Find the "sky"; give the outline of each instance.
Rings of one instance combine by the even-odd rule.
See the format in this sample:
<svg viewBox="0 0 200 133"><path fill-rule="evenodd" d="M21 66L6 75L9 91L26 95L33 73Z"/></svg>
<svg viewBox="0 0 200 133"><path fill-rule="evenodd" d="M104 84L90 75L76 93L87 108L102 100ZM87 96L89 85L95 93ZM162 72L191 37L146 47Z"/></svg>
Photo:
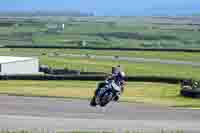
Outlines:
<svg viewBox="0 0 200 133"><path fill-rule="evenodd" d="M158 15L162 14L175 15L193 14L200 13L200 0L0 0L0 12L3 11L56 11L71 10L85 12L91 12L95 14L96 15L108 15L106 16L112 15L116 16L145 15Z"/></svg>

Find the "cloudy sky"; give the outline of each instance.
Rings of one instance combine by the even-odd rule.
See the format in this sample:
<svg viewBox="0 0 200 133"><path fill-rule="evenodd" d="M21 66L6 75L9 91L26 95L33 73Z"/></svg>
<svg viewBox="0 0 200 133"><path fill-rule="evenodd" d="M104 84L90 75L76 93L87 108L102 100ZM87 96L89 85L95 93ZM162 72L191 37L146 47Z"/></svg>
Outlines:
<svg viewBox="0 0 200 133"><path fill-rule="evenodd" d="M174 15L189 14L193 14L200 13L200 0L0 0L0 11L43 11L47 10L52 11L74 10L84 12L92 12L96 14L97 15L150 15L163 14Z"/></svg>

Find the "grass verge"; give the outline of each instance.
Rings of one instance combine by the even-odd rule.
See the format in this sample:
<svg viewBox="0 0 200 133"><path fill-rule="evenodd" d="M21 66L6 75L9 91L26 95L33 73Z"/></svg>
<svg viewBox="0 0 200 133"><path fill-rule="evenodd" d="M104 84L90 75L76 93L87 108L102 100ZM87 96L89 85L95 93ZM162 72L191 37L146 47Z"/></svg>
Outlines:
<svg viewBox="0 0 200 133"><path fill-rule="evenodd" d="M36 96L57 97L71 98L80 99L88 99L92 96L96 86L97 82L91 81L0 81L1 86L0 87L0 94L20 95L27 96ZM175 107L185 107L183 106L192 107L200 107L200 104L199 99L186 98L179 96L179 92L180 88L179 85L166 84L160 83L154 83L134 82L128 82L124 93L120 101L146 103L160 105Z"/></svg>
<svg viewBox="0 0 200 133"><path fill-rule="evenodd" d="M45 64L54 68L57 67L72 69L74 69L84 71L103 72L110 73L111 71L111 67L121 64L124 68L125 71L127 75L135 75L156 76L175 77L191 78L200 79L200 70L198 67L194 67L187 65L175 65L169 64L149 63L136 63L124 61L113 61L109 60L91 59L87 58L87 59L78 58L62 57L50 57L42 56L44 57L40 57L40 60L41 64Z"/></svg>
<svg viewBox="0 0 200 133"><path fill-rule="evenodd" d="M40 55L43 53L49 54L50 53L56 53L54 52L61 54L83 54L94 55L113 56L131 57L146 58L151 58L168 59L174 60L189 61L199 62L200 54L200 53L196 53L178 52L163 52L153 51L155 52L147 51L121 51L103 50L85 50L67 49L37 49L21 48L17 49L13 48L0 48L1 55L5 54L8 55L25 55L30 56L31 54L34 55Z"/></svg>
<svg viewBox="0 0 200 133"><path fill-rule="evenodd" d="M84 58L60 57L56 56L51 57L45 56L45 53L55 53L55 52L60 54L67 53L71 53L84 54L89 53L98 55L99 54L105 55L109 55L109 52L101 51L96 51L88 50L90 51L78 50L71 51L69 50L60 50L52 49L54 50L46 49L48 50L42 49L0 49L0 55L19 56L35 56L39 57L40 61L40 64L44 64L54 68L56 67L59 68L63 68L74 69L82 71L97 72L104 72L108 73L111 71L111 67L120 64L124 67L125 71L128 75L132 75L159 76L163 76L167 77L169 76L176 77L193 78L200 79L200 71L198 67L194 67L189 65L174 65L170 64L150 63L140 63L124 61L120 61L116 60L117 61L105 60L96 59ZM198 53L194 54L194 55L190 53L184 53L183 55L180 53L169 53L171 54L164 52L165 53L160 52L156 53L157 52L143 52L145 53L138 52L128 53L124 52L120 52L120 51L116 53L112 51L111 51L110 55L115 55L119 54L122 55L126 55L138 57L149 57L154 58L154 57L158 58L175 59L187 60L191 59L196 60L200 58Z"/></svg>

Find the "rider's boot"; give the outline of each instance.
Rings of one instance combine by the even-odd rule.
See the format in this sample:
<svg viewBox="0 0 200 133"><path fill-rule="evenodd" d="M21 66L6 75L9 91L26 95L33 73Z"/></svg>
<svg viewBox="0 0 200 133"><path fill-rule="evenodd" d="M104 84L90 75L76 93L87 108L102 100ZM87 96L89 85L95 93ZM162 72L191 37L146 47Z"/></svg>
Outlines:
<svg viewBox="0 0 200 133"><path fill-rule="evenodd" d="M95 106L97 105L95 99L96 99L94 95L92 99L91 98L90 106L96 107Z"/></svg>
<svg viewBox="0 0 200 133"><path fill-rule="evenodd" d="M120 97L120 93L116 93L116 95L113 100L116 102L118 101Z"/></svg>

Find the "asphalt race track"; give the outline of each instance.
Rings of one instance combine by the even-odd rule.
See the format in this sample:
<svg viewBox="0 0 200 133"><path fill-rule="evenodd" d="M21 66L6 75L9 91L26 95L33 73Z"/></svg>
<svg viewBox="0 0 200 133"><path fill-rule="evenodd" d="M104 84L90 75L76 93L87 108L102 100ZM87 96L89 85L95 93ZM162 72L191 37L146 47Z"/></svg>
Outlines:
<svg viewBox="0 0 200 133"><path fill-rule="evenodd" d="M45 129L52 132L57 131L72 131L76 130L91 131L96 130L115 131L120 132L128 130L131 131L149 131L147 132L160 131L161 129L172 130L176 130L180 129L186 132L193 133L200 133L200 110L180 109L154 106L150 105L139 104L123 103L112 103L106 108L93 108L88 105L89 101L79 100L72 100L57 98L48 98L26 97L21 97L0 95L0 128L3 129L16 130L25 129L29 130L40 129Z"/></svg>

